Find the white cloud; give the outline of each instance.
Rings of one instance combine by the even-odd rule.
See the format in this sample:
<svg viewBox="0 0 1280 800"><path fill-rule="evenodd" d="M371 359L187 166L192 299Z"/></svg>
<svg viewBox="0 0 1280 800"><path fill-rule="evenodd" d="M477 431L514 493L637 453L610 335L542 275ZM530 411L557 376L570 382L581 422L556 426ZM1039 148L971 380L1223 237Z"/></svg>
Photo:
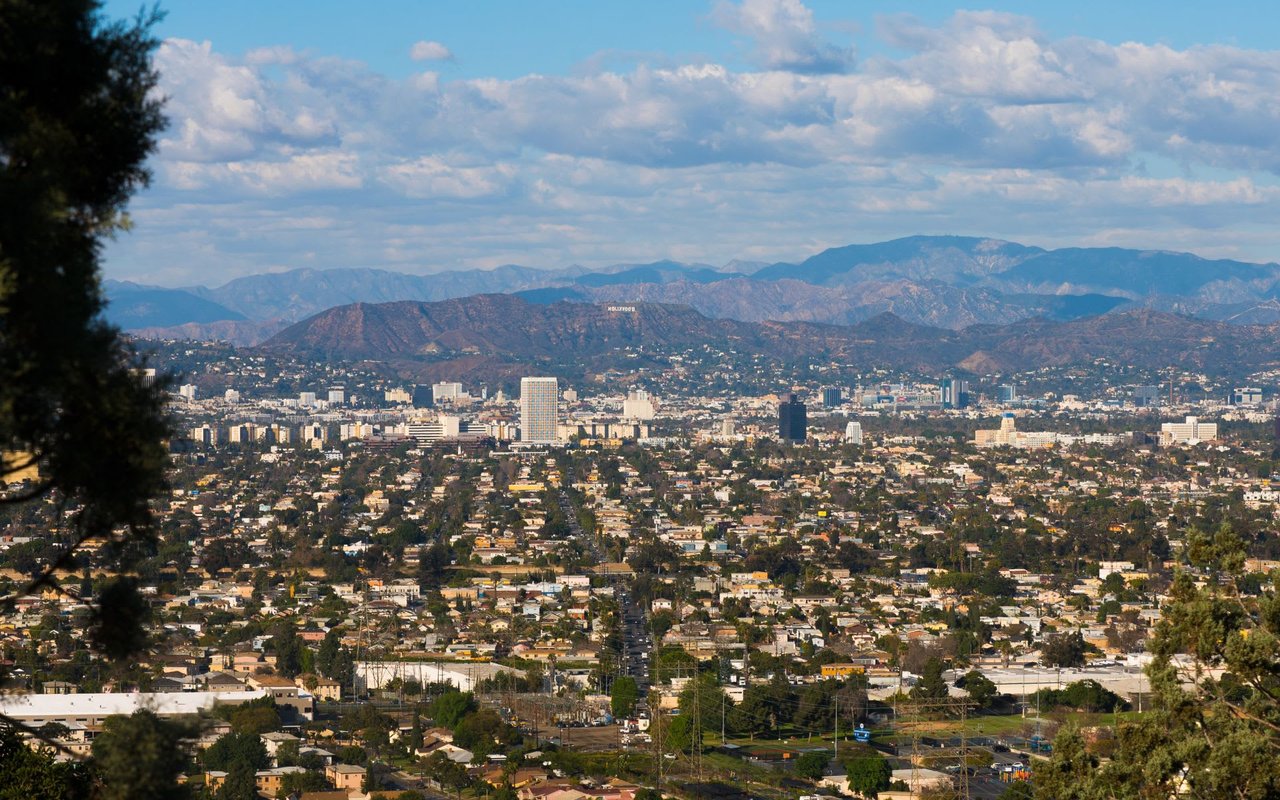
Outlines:
<svg viewBox="0 0 1280 800"><path fill-rule="evenodd" d="M450 49L442 43L435 41L423 40L414 43L410 50L410 58L415 61L437 61L452 60L454 56Z"/></svg>
<svg viewBox="0 0 1280 800"><path fill-rule="evenodd" d="M812 13L800 0L744 0L737 4L719 0L712 13L712 19L726 29L749 37L753 44L751 55L754 62L763 69L815 73L843 72L854 63L854 50L850 47L842 48L823 39L817 30Z"/></svg>
<svg viewBox="0 0 1280 800"><path fill-rule="evenodd" d="M705 63L586 70L575 74L450 80L431 70L394 79L359 64L284 47L263 49L235 59L206 43L167 40L156 56L171 121L156 160L157 185L135 204L139 227L112 247L138 276L170 269L177 252L200 278L214 269L257 270L302 261L320 266L362 264L423 270L512 261L546 265L647 259L678 251L712 263L733 257L796 258L817 247L916 232L962 231L1063 244L1147 229L1181 243L1200 235L1207 248L1229 248L1231 233L1269 224L1280 212L1280 52L1049 38L1023 17L966 11L935 27L905 16L881 19L878 34L907 54L854 63L846 50L833 55L810 12L797 2L750 0L716 7L716 20L750 38L756 71ZM329 221L306 236L264 219L302 217Z"/></svg>

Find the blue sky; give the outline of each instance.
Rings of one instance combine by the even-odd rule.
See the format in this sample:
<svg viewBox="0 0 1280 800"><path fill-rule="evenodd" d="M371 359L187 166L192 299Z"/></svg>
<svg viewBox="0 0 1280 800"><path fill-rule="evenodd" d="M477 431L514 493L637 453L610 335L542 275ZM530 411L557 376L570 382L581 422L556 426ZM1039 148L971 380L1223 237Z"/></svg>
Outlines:
<svg viewBox="0 0 1280 800"><path fill-rule="evenodd" d="M153 163L156 181L133 205L136 228L107 249L107 276L163 285L219 284L239 275L301 267L369 266L420 273L512 263L552 266L677 259L710 263L801 258L824 247L918 233L989 235L1048 246L1111 244L1186 250L1256 260L1280 259L1272 221L1280 216L1280 109L1279 15L1263 3L1005 2L996 7L772 0L692 2L379 2L170 2L157 58L171 123ZM131 16L139 4L112 1L104 7L111 16Z"/></svg>

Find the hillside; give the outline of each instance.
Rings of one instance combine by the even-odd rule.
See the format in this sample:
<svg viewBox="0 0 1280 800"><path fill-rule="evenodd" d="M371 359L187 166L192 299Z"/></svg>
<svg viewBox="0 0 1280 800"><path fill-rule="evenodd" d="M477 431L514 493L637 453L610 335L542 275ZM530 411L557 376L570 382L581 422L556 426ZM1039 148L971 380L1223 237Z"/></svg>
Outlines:
<svg viewBox="0 0 1280 800"><path fill-rule="evenodd" d="M1114 248L1068 248L1049 250L996 239L954 236L914 236L885 242L834 247L800 260L763 265L734 261L721 267L665 261L642 264L616 264L591 270L576 265L552 271L508 264L491 270L462 270L423 275L371 269L296 270L237 278L220 287L177 290L186 300L169 304L162 319L140 315L120 319L130 329L242 318L263 322L300 320L329 308L356 303L431 302L481 294L511 293L542 304L560 301L687 304L707 316L745 321L817 322L848 325L888 312L911 322L958 330L977 323L1008 323L1039 317L1064 321L1116 310L1146 308L1242 324L1280 321L1280 265L1206 259L1190 253ZM192 301L216 304L204 309Z"/></svg>
<svg viewBox="0 0 1280 800"><path fill-rule="evenodd" d="M466 358L478 368L493 362L557 365L616 362L622 351L669 354L705 346L786 362L801 358L828 359L869 368L882 366L936 372L960 368L974 371L1019 370L1111 359L1119 362L1169 364L1220 374L1259 369L1280 360L1277 326L1234 325L1146 310L1120 312L1064 322L1036 318L1003 325L972 325L958 331L913 324L887 312L846 327L808 322L744 322L709 318L686 306L640 302L622 309L606 304L560 302L542 306L511 295L484 295L432 303L355 304L332 309L283 330L261 346L266 351L318 359L370 360L420 364Z"/></svg>

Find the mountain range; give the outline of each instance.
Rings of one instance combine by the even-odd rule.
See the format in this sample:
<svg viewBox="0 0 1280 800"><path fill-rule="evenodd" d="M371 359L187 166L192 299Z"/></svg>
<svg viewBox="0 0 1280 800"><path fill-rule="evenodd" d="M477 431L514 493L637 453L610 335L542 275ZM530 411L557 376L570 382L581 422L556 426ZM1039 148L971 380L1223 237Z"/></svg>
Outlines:
<svg viewBox="0 0 1280 800"><path fill-rule="evenodd" d="M515 376L535 363L552 370L603 371L624 362L620 351L633 355L669 354L708 345L743 356L793 363L800 359L831 361L869 370L881 367L939 373L955 369L986 374L1082 363L1097 359L1175 366L1221 375L1239 375L1280 365L1280 325L1235 325L1145 309L1130 310L1066 321L1029 319L1003 325L981 324L957 330L918 325L886 312L849 326L806 322L749 322L708 317L687 306L656 303L620 305L574 302L534 303L518 296L491 294L428 303L404 301L381 304L356 303L333 308L286 328L261 345L262 351L304 358L378 361L419 377Z"/></svg>
<svg viewBox="0 0 1280 800"><path fill-rule="evenodd" d="M887 312L913 323L956 330L979 323L1005 324L1033 318L1064 321L1118 311L1142 308L1240 324L1280 322L1280 265L1206 259L1187 253L1116 248L1068 248L1052 250L992 239L952 236L915 236L886 242L832 248L798 261L767 264L732 262L722 267L666 261L591 269L575 266L553 271L517 266L416 275L371 269L298 270L241 277L215 288L166 289L107 281L108 318L126 329L156 336L233 337L248 345L295 321L343 304L441 300L491 293L516 293L532 303L581 302L635 302L688 305L705 316L749 322L773 321L854 324Z"/></svg>

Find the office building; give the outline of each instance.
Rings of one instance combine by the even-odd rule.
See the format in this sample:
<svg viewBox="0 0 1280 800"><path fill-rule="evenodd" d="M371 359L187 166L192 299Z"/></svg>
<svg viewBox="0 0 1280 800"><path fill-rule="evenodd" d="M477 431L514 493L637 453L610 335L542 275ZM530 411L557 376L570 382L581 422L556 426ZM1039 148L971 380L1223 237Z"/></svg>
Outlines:
<svg viewBox="0 0 1280 800"><path fill-rule="evenodd" d="M1161 399L1160 387L1149 385L1141 385L1134 388L1132 398L1134 406L1143 408L1152 407L1160 405Z"/></svg>
<svg viewBox="0 0 1280 800"><path fill-rule="evenodd" d="M622 415L624 419L645 421L653 419L656 413L653 398L645 390L636 390L629 393L623 403Z"/></svg>
<svg viewBox="0 0 1280 800"><path fill-rule="evenodd" d="M1201 423L1195 416L1187 416L1183 423L1165 423L1161 425L1160 445L1196 443L1217 440L1217 423Z"/></svg>
<svg viewBox="0 0 1280 800"><path fill-rule="evenodd" d="M796 443L801 443L805 441L807 433L807 414L805 405L795 393L791 393L786 401L779 403L779 437L784 441Z"/></svg>
<svg viewBox="0 0 1280 800"><path fill-rule="evenodd" d="M321 423L307 423L300 428L300 440L314 447L318 447L327 441L328 435L327 426Z"/></svg>
<svg viewBox="0 0 1280 800"><path fill-rule="evenodd" d="M945 378L941 386L941 404L944 409L963 409L968 407L970 400L968 381L955 378Z"/></svg>
<svg viewBox="0 0 1280 800"><path fill-rule="evenodd" d="M232 443L241 444L247 444L263 438L264 433L255 423L249 422L239 424L234 424L229 427L228 436L228 441Z"/></svg>
<svg viewBox="0 0 1280 800"><path fill-rule="evenodd" d="M327 400L330 405L339 405L345 403L346 399L344 387L333 387L328 390L327 396Z"/></svg>
<svg viewBox="0 0 1280 800"><path fill-rule="evenodd" d="M189 402L195 401L197 388L194 384L185 384L179 387L179 395Z"/></svg>
<svg viewBox="0 0 1280 800"><path fill-rule="evenodd" d="M414 408L430 408L434 407L434 395L432 387L427 385L414 385L411 401Z"/></svg>
<svg viewBox="0 0 1280 800"><path fill-rule="evenodd" d="M824 407L829 408L837 407L843 404L844 400L844 393L842 389L838 387L827 387L822 389L822 403Z"/></svg>
<svg viewBox="0 0 1280 800"><path fill-rule="evenodd" d="M521 424L520 441L530 443L552 443L556 441L558 420L558 383L555 377L526 377L521 380L520 408L521 412L520 420Z"/></svg>
<svg viewBox="0 0 1280 800"><path fill-rule="evenodd" d="M998 402L1007 404L1017 402L1019 398L1016 384L1003 384L998 387L997 394L997 398Z"/></svg>
<svg viewBox="0 0 1280 800"><path fill-rule="evenodd" d="M298 405L306 407L314 407L317 403L317 394L314 392L304 392L299 393Z"/></svg>
<svg viewBox="0 0 1280 800"><path fill-rule="evenodd" d="M462 384L458 382L442 382L431 385L432 396L435 403L447 403L458 402L463 394Z"/></svg>
<svg viewBox="0 0 1280 800"><path fill-rule="evenodd" d="M454 415L441 415L434 420L421 421L408 423L405 429L405 433L420 443L427 444L447 439L456 440L462 431L461 418Z"/></svg>
<svg viewBox="0 0 1280 800"><path fill-rule="evenodd" d="M190 437L198 444L206 446L212 446L218 444L218 432L216 428L206 424L201 426L190 429Z"/></svg>
<svg viewBox="0 0 1280 800"><path fill-rule="evenodd" d="M1230 401L1231 405L1240 406L1256 406L1262 404L1262 390L1257 387L1238 387L1233 390Z"/></svg>
<svg viewBox="0 0 1280 800"><path fill-rule="evenodd" d="M409 403L411 398L408 392L400 388L395 388L384 391L384 399L386 403L399 405Z"/></svg>
<svg viewBox="0 0 1280 800"><path fill-rule="evenodd" d="M844 440L846 444L863 445L863 432L862 427L859 421L851 421L847 423L844 436Z"/></svg>

